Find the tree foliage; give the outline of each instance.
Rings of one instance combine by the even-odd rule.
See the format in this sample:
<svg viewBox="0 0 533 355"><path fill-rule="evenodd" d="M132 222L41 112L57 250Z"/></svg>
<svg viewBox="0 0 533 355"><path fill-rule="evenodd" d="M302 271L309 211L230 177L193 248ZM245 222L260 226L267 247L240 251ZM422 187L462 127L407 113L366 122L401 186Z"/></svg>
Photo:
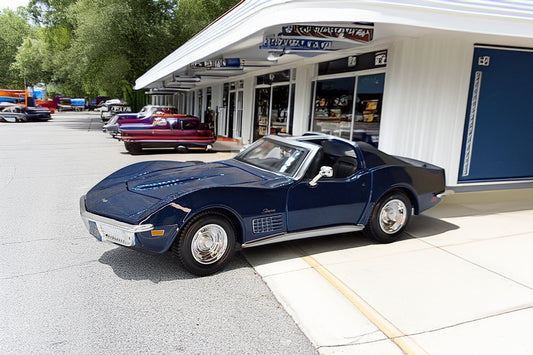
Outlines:
<svg viewBox="0 0 533 355"><path fill-rule="evenodd" d="M12 85L20 84L24 76L29 84L42 82L69 96L93 97L101 95L116 97L131 96L135 79L237 3L237 0L31 0L24 12L16 13L5 10L0 16L0 33L8 33L0 38L0 48L5 48L0 54L0 78L10 78ZM0 86L8 85L6 81L0 82Z"/></svg>
<svg viewBox="0 0 533 355"><path fill-rule="evenodd" d="M27 19L19 12L15 12L6 8L0 14L0 87L7 88L19 88L23 86L24 70L15 70L10 66L15 60L19 46L21 46L26 38L32 37L32 28L28 23Z"/></svg>

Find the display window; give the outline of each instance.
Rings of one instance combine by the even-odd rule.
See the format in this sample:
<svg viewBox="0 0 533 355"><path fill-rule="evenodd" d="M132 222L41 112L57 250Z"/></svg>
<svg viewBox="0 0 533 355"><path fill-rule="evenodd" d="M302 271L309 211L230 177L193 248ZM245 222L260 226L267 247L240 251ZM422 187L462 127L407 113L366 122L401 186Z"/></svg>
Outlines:
<svg viewBox="0 0 533 355"><path fill-rule="evenodd" d="M313 122L312 130L314 131L342 137L350 139L350 134L352 126L353 108L353 99L355 80L354 76L346 78L342 78L323 80L318 80L315 85L315 90Z"/></svg>
<svg viewBox="0 0 533 355"><path fill-rule="evenodd" d="M379 132L385 75L384 73L364 75L327 79L317 79L313 85L314 90L311 126L311 130L352 140L360 140L377 146L379 142Z"/></svg>
<svg viewBox="0 0 533 355"><path fill-rule="evenodd" d="M337 136L352 140L361 140L377 146L379 142L379 133L385 77L384 70L387 63L387 49L338 59L318 64L318 77L312 83L312 90L310 130Z"/></svg>
<svg viewBox="0 0 533 355"><path fill-rule="evenodd" d="M286 70L256 77L254 126L253 139L256 140L266 135L272 134L281 135L292 135L292 117L294 102L294 90L295 86L292 82L291 70Z"/></svg>

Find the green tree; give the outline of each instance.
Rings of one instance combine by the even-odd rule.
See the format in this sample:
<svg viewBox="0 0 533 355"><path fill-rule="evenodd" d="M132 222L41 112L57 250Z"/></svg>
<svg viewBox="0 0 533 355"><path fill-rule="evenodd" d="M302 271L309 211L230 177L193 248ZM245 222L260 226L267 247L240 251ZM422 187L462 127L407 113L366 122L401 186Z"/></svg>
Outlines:
<svg viewBox="0 0 533 355"><path fill-rule="evenodd" d="M176 47L180 46L183 44L215 20L240 2L239 0L179 0L174 23L173 30L177 38Z"/></svg>
<svg viewBox="0 0 533 355"><path fill-rule="evenodd" d="M31 0L27 10L28 16L35 23L41 26L37 37L33 37L23 42L12 68L20 73L30 65L33 71L26 74L32 80L43 80L47 84L53 84L54 88L69 96L85 96L94 97L100 95L128 98L139 97L132 90L135 79L202 29L237 3L237 0L40 0Z"/></svg>
<svg viewBox="0 0 533 355"><path fill-rule="evenodd" d="M25 38L31 35L33 31L27 20L20 11L15 12L5 8L0 14L0 87L4 88L21 89L24 83L24 77L10 67L15 60L17 53L18 47L22 45Z"/></svg>

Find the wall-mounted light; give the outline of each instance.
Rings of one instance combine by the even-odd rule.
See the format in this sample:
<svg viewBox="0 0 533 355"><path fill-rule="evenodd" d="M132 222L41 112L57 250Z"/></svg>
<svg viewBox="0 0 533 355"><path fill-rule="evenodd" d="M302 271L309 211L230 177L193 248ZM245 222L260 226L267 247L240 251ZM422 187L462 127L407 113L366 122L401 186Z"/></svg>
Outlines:
<svg viewBox="0 0 533 355"><path fill-rule="evenodd" d="M285 54L285 51L277 52L273 52L272 50L267 57L267 60L270 61L277 61L279 58Z"/></svg>

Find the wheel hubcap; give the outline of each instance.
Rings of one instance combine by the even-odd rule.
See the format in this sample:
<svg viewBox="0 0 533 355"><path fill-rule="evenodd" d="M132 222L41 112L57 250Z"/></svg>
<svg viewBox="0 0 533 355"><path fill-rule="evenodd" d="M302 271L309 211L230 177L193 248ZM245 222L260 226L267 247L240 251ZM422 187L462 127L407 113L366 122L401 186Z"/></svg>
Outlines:
<svg viewBox="0 0 533 355"><path fill-rule="evenodd" d="M199 228L193 237L191 245L191 251L195 260L202 264L210 264L219 260L227 249L228 239L226 232L220 225L214 224L210 224Z"/></svg>
<svg viewBox="0 0 533 355"><path fill-rule="evenodd" d="M387 202L381 209L379 221L381 230L387 234L393 234L399 231L404 225L406 221L407 215L407 210L406 206L403 201L398 199L394 199Z"/></svg>

